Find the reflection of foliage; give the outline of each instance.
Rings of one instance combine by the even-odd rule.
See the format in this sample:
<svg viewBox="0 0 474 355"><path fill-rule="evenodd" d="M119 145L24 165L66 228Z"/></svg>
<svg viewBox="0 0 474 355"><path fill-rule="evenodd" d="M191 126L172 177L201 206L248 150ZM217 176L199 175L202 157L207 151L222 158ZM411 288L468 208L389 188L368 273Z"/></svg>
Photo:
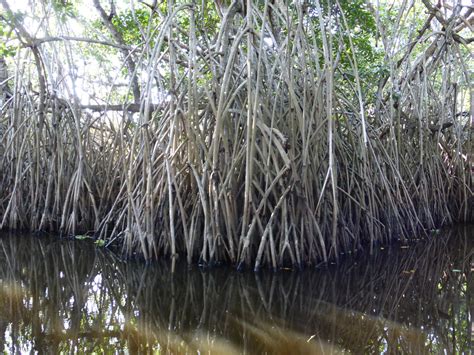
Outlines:
<svg viewBox="0 0 474 355"><path fill-rule="evenodd" d="M168 264L150 265L120 261L112 253L93 250L92 244L81 242L58 242L16 237L0 238L0 308L0 325L13 324L21 330L11 341L5 338L6 328L0 328L0 342L11 349L34 339L40 350L57 352L77 349L81 352L105 352L125 348L131 352L155 349L178 352L209 349L239 352L251 349L258 352L297 349L307 353L319 345L328 350L346 349L358 353L380 352L385 347L406 353L442 352L452 345L457 353L468 349L470 332L466 308L474 290L467 282L472 272L469 264L472 259L472 235L465 230L464 235L440 238L404 249L393 249L378 253L364 261L359 257L325 271L313 270L301 273L279 273L243 274L221 269L205 272L182 269L172 276ZM455 337L445 330L451 328L456 332ZM307 285L319 285L311 289ZM8 307L13 313L5 312Z"/></svg>

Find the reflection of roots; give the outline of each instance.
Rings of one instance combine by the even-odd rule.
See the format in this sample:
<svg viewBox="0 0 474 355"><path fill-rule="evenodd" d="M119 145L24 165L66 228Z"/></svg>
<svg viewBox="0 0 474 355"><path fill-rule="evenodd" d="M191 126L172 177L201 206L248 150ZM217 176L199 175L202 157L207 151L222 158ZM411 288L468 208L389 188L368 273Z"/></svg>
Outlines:
<svg viewBox="0 0 474 355"><path fill-rule="evenodd" d="M20 314L24 321L24 318L28 312L27 308L24 305L24 300L27 296L27 292L21 287L14 283L0 283L0 320L10 322L15 319L18 319Z"/></svg>
<svg viewBox="0 0 474 355"><path fill-rule="evenodd" d="M122 335L122 339L127 340L130 353L154 353L158 350L163 353L168 354L194 354L198 353L207 354L239 354L242 352L229 341L222 337L218 337L213 334L199 331L191 332L183 336L179 335L175 332L163 329L164 330L153 329L146 325L135 325L128 323L125 327Z"/></svg>
<svg viewBox="0 0 474 355"><path fill-rule="evenodd" d="M202 353L337 353L344 348L359 353L396 352L411 353L438 352L456 341L455 349L463 349L467 331L456 324L456 338L450 338L445 329L461 314L451 308L453 291L467 279L467 295L472 294L471 270L473 241L471 229L459 234L463 239L457 241L446 236L386 254L376 254L366 263L344 261L332 272L309 271L298 274L236 274L217 269L210 272L188 271L170 276L169 265L145 265L122 262L110 253L89 253L90 245L81 243L51 243L28 238L0 239L0 265L11 265L0 270L0 309L0 350L8 324L20 325L19 337L34 339L42 344L44 352L54 352L55 347L88 349L129 349L131 353L194 353L198 350ZM430 338L422 331L410 327L421 324ZM11 255L15 255L15 263L10 262ZM16 284L5 280L19 280Z"/></svg>
<svg viewBox="0 0 474 355"><path fill-rule="evenodd" d="M368 344L383 346L385 342L390 347L395 346L396 349L400 349L403 353L424 353L425 342L427 335L419 329L408 327L381 317L372 316L359 312L341 308L328 303L325 307L321 304L316 316L319 326L319 330L326 330L325 337L331 337L331 334L337 334L338 343L344 346L344 348L351 349L356 352L363 352Z"/></svg>
<svg viewBox="0 0 474 355"><path fill-rule="evenodd" d="M253 321L246 321L242 319L234 318L234 324L241 328L242 334L248 334L249 343L248 350L253 352L277 354L340 354L344 353L342 349L321 338L314 334L309 335L284 328L273 323L269 323L257 320Z"/></svg>
<svg viewBox="0 0 474 355"><path fill-rule="evenodd" d="M199 352L205 354L241 354L242 352L255 353L284 354L340 354L342 350L326 341L317 338L313 336L293 331L268 323L256 321L252 322L232 317L232 331L238 339L244 337L247 341L242 348L237 347L231 340L217 335L211 331L197 330L181 336L174 332L166 330L160 331L147 326L127 324L122 335L123 339L127 339L130 352L150 353L159 350L167 354L187 354Z"/></svg>
<svg viewBox="0 0 474 355"><path fill-rule="evenodd" d="M364 313L340 307L328 302L320 301L308 315L311 319L300 319L302 324L308 323L314 325L303 332L288 329L287 321L274 318L269 322L260 321L257 316L250 314L244 314L243 318L227 317L233 327L241 329L242 334L236 335L248 334L248 338L251 343L250 350L254 348L272 353L290 354L297 353L325 354L342 353L345 349L349 349L355 353L366 353L370 347L372 351L386 347L389 352L392 347L404 353L415 353L420 354L427 353L425 342L427 338L427 334L421 330L398 323L381 317L368 315Z"/></svg>

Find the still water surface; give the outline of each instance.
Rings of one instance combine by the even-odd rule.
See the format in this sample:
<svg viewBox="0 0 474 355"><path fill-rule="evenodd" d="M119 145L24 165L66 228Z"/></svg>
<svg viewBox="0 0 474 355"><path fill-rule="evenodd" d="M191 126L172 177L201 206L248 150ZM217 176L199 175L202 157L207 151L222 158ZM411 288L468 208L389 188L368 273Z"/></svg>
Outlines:
<svg viewBox="0 0 474 355"><path fill-rule="evenodd" d="M307 354L368 353L468 353L474 344L472 316L474 311L473 227L445 230L428 241L423 241L409 247L393 246L379 251L371 257L362 255L345 259L341 264L323 269L288 272L239 273L225 268L203 271L182 266L172 275L168 263L149 265L133 262L125 263L108 251L97 249L89 243L18 235L0 234L0 352L11 353L214 353L218 354L247 353Z"/></svg>

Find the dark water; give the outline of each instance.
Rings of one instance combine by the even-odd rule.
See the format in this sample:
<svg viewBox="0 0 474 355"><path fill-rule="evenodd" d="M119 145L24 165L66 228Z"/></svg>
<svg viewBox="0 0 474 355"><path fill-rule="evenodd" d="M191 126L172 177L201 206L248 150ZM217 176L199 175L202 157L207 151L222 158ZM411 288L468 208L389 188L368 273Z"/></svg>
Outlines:
<svg viewBox="0 0 474 355"><path fill-rule="evenodd" d="M124 263L109 252L96 249L89 243L3 234L0 238L0 350L9 353L171 353L244 353L319 354L349 352L362 354L371 353L468 353L473 345L474 280L473 226L443 231L431 239L406 248L394 246L380 251L372 257L360 257L323 270L307 270L303 272L258 273L238 273L225 268L208 271L180 269L172 276L168 264L146 266L139 263Z"/></svg>

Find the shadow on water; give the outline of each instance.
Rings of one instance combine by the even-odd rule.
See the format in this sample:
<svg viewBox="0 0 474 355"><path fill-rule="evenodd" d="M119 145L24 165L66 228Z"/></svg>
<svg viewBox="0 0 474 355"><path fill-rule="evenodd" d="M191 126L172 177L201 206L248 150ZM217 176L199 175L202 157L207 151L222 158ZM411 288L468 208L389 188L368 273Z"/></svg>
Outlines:
<svg viewBox="0 0 474 355"><path fill-rule="evenodd" d="M394 246L381 251L371 257L359 257L324 270L307 270L299 273L287 272L238 273L227 269L217 269L205 272L195 269L179 268L173 276L168 263L147 265L120 261L114 254L96 249L89 243L4 234L0 239L0 351L11 353L37 351L41 353L74 352L128 352L197 353L243 353L320 354L350 351L356 353L467 353L473 344L472 316L474 311L473 252L473 238L472 227L444 231L429 241L405 248Z"/></svg>

